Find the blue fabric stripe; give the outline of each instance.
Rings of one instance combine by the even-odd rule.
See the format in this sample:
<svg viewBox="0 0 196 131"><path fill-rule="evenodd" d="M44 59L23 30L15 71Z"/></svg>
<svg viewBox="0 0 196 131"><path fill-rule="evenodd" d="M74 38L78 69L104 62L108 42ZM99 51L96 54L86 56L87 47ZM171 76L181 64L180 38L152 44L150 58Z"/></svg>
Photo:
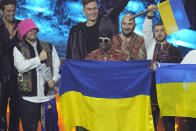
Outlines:
<svg viewBox="0 0 196 131"><path fill-rule="evenodd" d="M177 64L165 63L161 63L159 68L156 71L156 82L157 84L166 83L179 83L192 82L196 82L196 65L194 64Z"/></svg>
<svg viewBox="0 0 196 131"><path fill-rule="evenodd" d="M82 61L66 60L60 69L61 73L60 88L60 95L67 92L71 91L75 91L80 92L84 95L87 96L99 98L128 98L133 97L139 95L150 95L151 77L152 71L148 67L149 61Z"/></svg>
<svg viewBox="0 0 196 131"><path fill-rule="evenodd" d="M190 27L190 23L186 14L183 3L182 4L182 0L169 0L170 5L172 9L173 13L174 16L179 30L188 28Z"/></svg>

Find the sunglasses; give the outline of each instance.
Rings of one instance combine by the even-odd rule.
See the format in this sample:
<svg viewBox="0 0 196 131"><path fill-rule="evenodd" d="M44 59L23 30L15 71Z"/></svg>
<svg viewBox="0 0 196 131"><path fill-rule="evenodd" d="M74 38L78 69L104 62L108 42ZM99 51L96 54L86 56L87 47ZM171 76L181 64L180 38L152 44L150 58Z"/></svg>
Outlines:
<svg viewBox="0 0 196 131"><path fill-rule="evenodd" d="M106 37L99 37L99 42L102 43L109 43L111 39Z"/></svg>

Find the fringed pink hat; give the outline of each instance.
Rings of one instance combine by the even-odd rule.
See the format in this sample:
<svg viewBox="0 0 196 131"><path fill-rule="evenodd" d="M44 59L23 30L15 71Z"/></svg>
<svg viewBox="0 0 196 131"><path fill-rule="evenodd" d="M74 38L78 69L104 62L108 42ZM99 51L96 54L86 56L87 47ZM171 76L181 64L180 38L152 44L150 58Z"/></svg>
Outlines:
<svg viewBox="0 0 196 131"><path fill-rule="evenodd" d="M27 33L33 29L37 29L39 32L39 29L35 24L32 19L26 18L28 19L26 19L22 21L18 24L18 28L20 35L21 40L23 40L24 37Z"/></svg>

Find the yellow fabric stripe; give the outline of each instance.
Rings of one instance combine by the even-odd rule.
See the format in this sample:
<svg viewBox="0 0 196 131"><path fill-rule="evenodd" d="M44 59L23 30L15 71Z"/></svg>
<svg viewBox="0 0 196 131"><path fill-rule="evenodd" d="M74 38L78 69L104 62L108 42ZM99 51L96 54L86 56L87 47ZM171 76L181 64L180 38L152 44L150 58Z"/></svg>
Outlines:
<svg viewBox="0 0 196 131"><path fill-rule="evenodd" d="M70 131L73 126L81 126L86 128L90 130L91 131L128 131L132 130L137 131L153 131L154 129L151 110L150 100L150 96L141 95L133 98L113 99L95 98L84 96L81 93L72 91L74 92L68 92L64 94L60 97L60 101L61 109L63 117L64 124L67 130Z"/></svg>
<svg viewBox="0 0 196 131"><path fill-rule="evenodd" d="M161 115L164 116L175 116L188 117L192 117L196 118L196 83L166 83L162 84L157 84L157 92L158 102L160 109Z"/></svg>
<svg viewBox="0 0 196 131"><path fill-rule="evenodd" d="M157 6L161 17L167 34L168 35L174 32L178 31L178 27L173 13L172 10L172 9L168 0L164 2L163 2L158 5Z"/></svg>

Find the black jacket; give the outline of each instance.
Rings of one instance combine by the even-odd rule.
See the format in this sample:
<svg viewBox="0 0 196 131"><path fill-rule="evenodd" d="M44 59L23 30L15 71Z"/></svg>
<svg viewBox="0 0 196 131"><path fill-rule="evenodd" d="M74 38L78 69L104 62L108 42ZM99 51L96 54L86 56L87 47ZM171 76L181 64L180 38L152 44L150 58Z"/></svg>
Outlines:
<svg viewBox="0 0 196 131"><path fill-rule="evenodd" d="M0 64L1 66L1 62L3 51L3 47L1 35L0 36Z"/></svg>
<svg viewBox="0 0 196 131"><path fill-rule="evenodd" d="M80 60L84 59L87 54L88 54L86 45L86 41L88 41L88 37L86 36L85 35L85 27L86 23L80 23L75 26L72 27L70 31L69 37L67 45L67 49L66 58L69 59ZM129 1L130 0L121 0L121 1L114 6L114 7L109 10L105 12L101 12L101 10L100 9L98 17L97 19L97 23L95 24L98 24L97 31L96 31L98 34L99 30L99 25L103 16L106 15L111 19L114 24L115 22L115 21L118 17L121 12L125 7ZM95 43L93 43L91 44L98 45L99 43L98 38L97 40L95 35Z"/></svg>
<svg viewBox="0 0 196 131"><path fill-rule="evenodd" d="M2 48L1 56L0 73L0 77L4 77L16 75L17 72L14 66L13 53L13 49L15 45L19 42L18 35L17 33L14 38L11 41L9 38L10 35L7 29L6 28L4 23L2 19L0 21L0 32L1 40L0 45ZM20 21L21 20L14 19L15 27L16 28L18 24Z"/></svg>

